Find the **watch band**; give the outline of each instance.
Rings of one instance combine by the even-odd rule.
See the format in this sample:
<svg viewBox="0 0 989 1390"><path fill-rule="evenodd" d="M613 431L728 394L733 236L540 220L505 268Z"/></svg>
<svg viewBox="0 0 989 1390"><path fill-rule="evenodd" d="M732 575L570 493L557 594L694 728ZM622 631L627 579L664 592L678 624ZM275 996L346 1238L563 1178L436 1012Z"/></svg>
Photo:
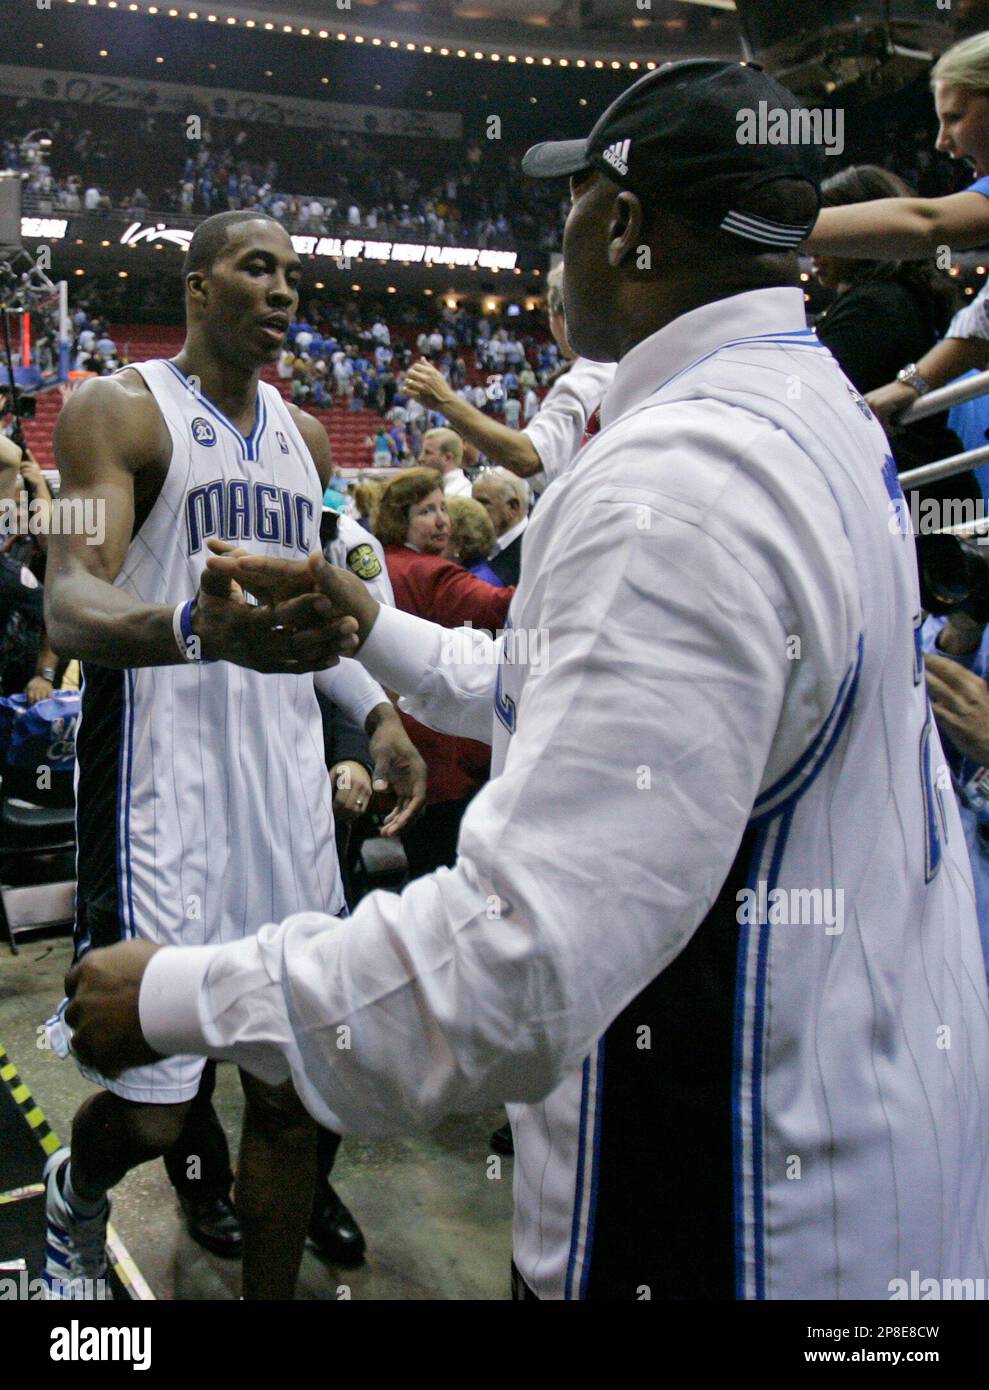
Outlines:
<svg viewBox="0 0 989 1390"><path fill-rule="evenodd" d="M931 389L930 384L920 373L915 363L910 363L897 373L897 380L913 389L919 396L925 396Z"/></svg>

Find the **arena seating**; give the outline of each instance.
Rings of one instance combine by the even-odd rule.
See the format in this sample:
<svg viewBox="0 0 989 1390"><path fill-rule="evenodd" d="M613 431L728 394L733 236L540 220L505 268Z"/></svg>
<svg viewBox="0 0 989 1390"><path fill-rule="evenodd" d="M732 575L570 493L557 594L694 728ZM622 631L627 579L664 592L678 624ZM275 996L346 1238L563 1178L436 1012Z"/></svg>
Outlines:
<svg viewBox="0 0 989 1390"><path fill-rule="evenodd" d="M328 409L307 408L327 428L335 463L340 468L369 467L372 462L372 446L366 441L374 436L381 424L381 418L376 412L365 410L352 412L340 404ZM110 335L130 361L137 362L163 356L173 356L181 346L185 332L179 327L122 324L110 326ZM63 392L57 388L43 392L38 396L35 418L25 423L25 435L32 452L43 469L55 468L52 438L56 420L63 403ZM275 386L286 399L290 399L290 383L279 380L273 367L263 372L263 379Z"/></svg>

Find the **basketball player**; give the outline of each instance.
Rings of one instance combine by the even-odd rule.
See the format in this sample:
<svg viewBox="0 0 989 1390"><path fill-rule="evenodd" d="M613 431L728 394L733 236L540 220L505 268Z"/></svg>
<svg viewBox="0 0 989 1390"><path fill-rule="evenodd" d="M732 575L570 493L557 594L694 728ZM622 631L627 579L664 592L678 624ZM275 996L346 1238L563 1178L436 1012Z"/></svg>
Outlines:
<svg viewBox="0 0 989 1390"><path fill-rule="evenodd" d="M258 379L261 368L276 359L296 309L302 270L287 233L272 218L228 212L203 221L192 238L184 269L189 334L177 358L144 363L82 387L64 407L54 441L65 497L92 499L106 508L106 541L96 547L75 536L52 537L45 608L53 646L83 659L85 681L77 754L78 884L75 955L125 937L174 942L239 941L273 916L321 902L328 913L344 909L315 683L370 734L377 789L391 780L400 799L384 826L395 834L420 807L425 790L422 766L384 692L351 660L324 670L352 641L347 624L317 630L312 598L276 609L249 605L229 581L211 582L202 572L209 545L287 558L318 552L322 494L333 468L324 428ZM103 1277L107 1193L131 1167L164 1153L178 1137L200 1082L203 1058L187 1056L132 1070L114 1082L86 1073L106 1088L83 1104L73 1122L71 1160L63 1150L49 1161L46 1279L53 1297L71 1297L79 1279ZM274 1086L244 1074L245 1112L236 1200L244 1231L244 1296L291 1298L313 1197L315 1129L289 1086Z"/></svg>
<svg viewBox="0 0 989 1390"><path fill-rule="evenodd" d="M316 558L307 575L359 622L362 661L421 718L448 732L492 739L492 778L466 810L455 867L362 901L348 923L303 913L235 947L161 948L139 941L92 954L73 972L71 1020L79 1053L110 1068L193 1047L277 1076L290 1071L313 1114L361 1133L384 1134L504 1100L513 1102L516 1296L528 1299L891 1299L921 1279L986 1278L989 1243L989 1008L964 840L955 805L940 796L942 755L924 687L913 536L889 531L890 500L902 499L882 428L807 326L796 250L818 213L820 161L808 145L738 144L740 109L799 110L797 99L756 67L703 60L666 65L627 89L583 139L536 147L522 165L533 176L571 177L571 206L564 235L566 325L577 352L618 363L597 434L543 497L527 532L511 630L497 643L376 605L356 579ZM214 558L216 572L273 583L272 566L304 589L303 564ZM339 1026L350 1027L351 1050L335 1050Z"/></svg>

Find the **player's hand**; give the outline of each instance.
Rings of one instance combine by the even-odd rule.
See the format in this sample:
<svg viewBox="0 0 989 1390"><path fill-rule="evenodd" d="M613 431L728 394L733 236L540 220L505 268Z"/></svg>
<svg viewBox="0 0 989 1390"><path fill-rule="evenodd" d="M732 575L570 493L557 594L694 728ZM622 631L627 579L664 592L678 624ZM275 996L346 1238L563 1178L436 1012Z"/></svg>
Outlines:
<svg viewBox="0 0 989 1390"><path fill-rule="evenodd" d="M989 686L984 679L947 658L930 654L926 656L927 684L933 710L939 727L958 751L981 766L989 763Z"/></svg>
<svg viewBox="0 0 989 1390"><path fill-rule="evenodd" d="M330 565L319 552L314 552L305 563L258 555L210 556L205 573L211 576L210 584L233 584L265 602L280 606L321 596L329 601L329 613L335 619L356 618L358 643L354 650L359 650L376 620L379 607L363 582L352 572ZM340 655L352 655L354 651L340 651Z"/></svg>
<svg viewBox="0 0 989 1390"><path fill-rule="evenodd" d="M65 976L65 990L69 1000L65 1013L66 1022L72 1030L72 1051L79 1061L106 1076L115 1076L128 1068L159 1060L161 1056L146 1043L140 1026L139 995L144 973L151 958L161 947L153 943L135 939L88 952Z"/></svg>
<svg viewBox="0 0 989 1390"><path fill-rule="evenodd" d="M865 400L874 413L884 425L890 424L907 408L919 399L917 392L912 387L900 382L894 382L867 394Z"/></svg>
<svg viewBox="0 0 989 1390"><path fill-rule="evenodd" d="M423 359L413 365L406 374L405 385L406 391L415 399L428 408L440 410L454 398L455 394L447 381L439 370Z"/></svg>
<svg viewBox="0 0 989 1390"><path fill-rule="evenodd" d="M374 761L373 786L375 792L391 791L396 796L396 804L386 816L380 828L382 837L395 837L424 809L427 789L427 769L424 761L412 743L394 707L388 703L376 707L369 716L370 746Z"/></svg>
<svg viewBox="0 0 989 1390"><path fill-rule="evenodd" d="M50 697L53 693L54 689L53 683L42 676L36 675L28 682L24 692L30 706Z"/></svg>
<svg viewBox="0 0 989 1390"><path fill-rule="evenodd" d="M371 777L363 764L353 760L345 760L333 765L330 775L334 790L333 809L336 819L345 823L358 819L369 811L373 793Z"/></svg>
<svg viewBox="0 0 989 1390"><path fill-rule="evenodd" d="M222 542L209 541L213 554L207 558L206 571L216 580L229 580L242 590L252 595L259 603L271 605L278 604L315 591L315 582L306 560L294 561L274 557L254 555L247 551Z"/></svg>
<svg viewBox="0 0 989 1390"><path fill-rule="evenodd" d="M352 656L356 648L357 623L349 616L336 614L327 599L310 587L310 591L285 602L259 606L247 602L242 587L235 580L229 566L242 566L263 557L253 557L243 551L215 558L229 567L225 570L203 569L198 596L191 615L193 634L200 640L204 659L222 659L264 673L301 673L325 669L336 664L340 656Z"/></svg>

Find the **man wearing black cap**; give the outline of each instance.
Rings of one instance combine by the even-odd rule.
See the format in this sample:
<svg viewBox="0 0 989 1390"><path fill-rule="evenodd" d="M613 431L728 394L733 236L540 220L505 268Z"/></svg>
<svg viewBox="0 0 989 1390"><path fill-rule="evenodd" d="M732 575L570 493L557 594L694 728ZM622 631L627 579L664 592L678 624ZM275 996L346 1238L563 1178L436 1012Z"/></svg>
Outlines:
<svg viewBox="0 0 989 1390"><path fill-rule="evenodd" d="M90 954L71 978L76 1051L107 1070L158 1052L205 1052L293 1082L315 1117L332 1127L376 1136L507 1100L515 1138L515 1294L521 1298L871 1298L901 1297L912 1281L986 1275L989 1013L964 840L952 799L941 797L943 757L927 704L913 618L920 608L911 537L888 523L899 490L882 429L805 323L794 250L816 217L817 155L807 146L740 144L738 113L760 107L794 111L794 98L753 66L694 62L661 68L623 94L585 140L530 151L528 173L571 177L572 205L564 240L567 329L577 353L619 363L595 434L535 511L506 635L456 634L374 603L354 577L320 563L211 560L250 589L280 596L314 585L357 621L361 660L423 723L492 742L492 777L463 818L457 866L364 901L347 923L305 913L229 947L152 949L139 942Z"/></svg>

